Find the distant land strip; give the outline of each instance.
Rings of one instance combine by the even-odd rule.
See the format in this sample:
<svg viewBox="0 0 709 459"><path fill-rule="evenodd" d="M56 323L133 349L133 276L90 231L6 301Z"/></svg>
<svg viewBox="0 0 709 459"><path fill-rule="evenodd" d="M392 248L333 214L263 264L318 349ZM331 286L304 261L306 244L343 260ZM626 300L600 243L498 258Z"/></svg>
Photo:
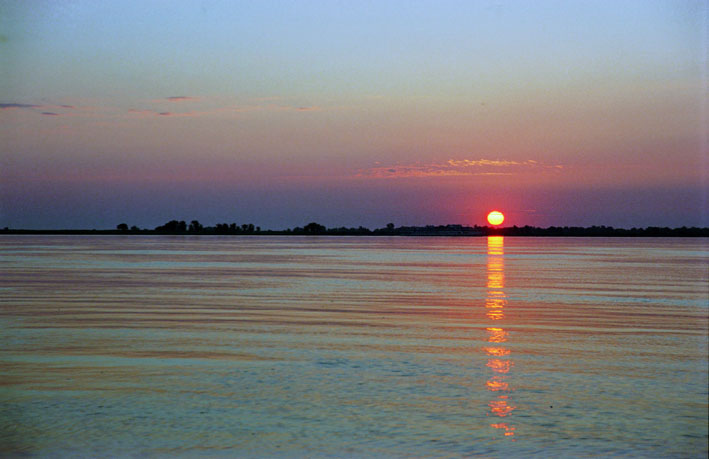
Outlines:
<svg viewBox="0 0 709 459"><path fill-rule="evenodd" d="M106 230L71 229L51 230L13 229L6 227L0 230L0 234L43 234L66 235L267 235L279 235L376 236L442 236L470 237L494 235L508 236L591 237L709 237L709 227L681 227L677 228L661 227L632 228L628 229L605 226L577 227L573 226L552 226L545 228L529 226L494 227L484 226L466 226L457 224L418 226L396 226L391 222L384 227L372 230L362 226L356 228L338 227L328 228L315 222L311 222L303 227L281 230L264 230L252 224L221 223L214 226L204 226L194 219L188 224L184 221L172 220L153 229L143 229L123 223L117 225L116 229Z"/></svg>

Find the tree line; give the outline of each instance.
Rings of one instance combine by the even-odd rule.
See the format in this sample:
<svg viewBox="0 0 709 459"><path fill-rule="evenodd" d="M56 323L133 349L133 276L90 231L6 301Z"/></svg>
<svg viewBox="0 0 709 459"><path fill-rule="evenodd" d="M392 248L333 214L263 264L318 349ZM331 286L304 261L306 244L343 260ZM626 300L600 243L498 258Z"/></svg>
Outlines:
<svg viewBox="0 0 709 459"><path fill-rule="evenodd" d="M486 226L442 225L412 226L395 226L392 222L381 228L370 229L363 226L353 227L335 227L329 228L316 222L311 222L301 227L290 228L283 230L265 230L253 224L219 223L213 226L204 226L197 220L192 220L189 224L183 220L171 220L152 229L144 229L124 223L118 224L114 230L77 229L61 230L41 230L11 229L7 227L0 229L0 234L153 234L186 235L309 235L356 236L477 236L500 235L504 236L603 237L709 237L709 227L684 227L675 228L650 226L645 228L634 228L628 229L605 226L578 227L574 226L552 226L545 228L529 226L516 226L497 228Z"/></svg>
<svg viewBox="0 0 709 459"><path fill-rule="evenodd" d="M302 227L289 228L284 230L264 230L254 224L220 223L213 226L204 226L197 220L192 220L189 224L181 220L172 220L151 230L141 229L135 226L130 227L125 223L117 224L116 231L120 233L192 234L209 235L316 235L429 236L476 236L499 235L507 236L606 237L709 237L709 228L687 227L676 228L662 227L653 227L624 229L605 226L578 227L574 226L552 226L545 228L529 226L515 226L500 228L476 225L471 227L462 225L395 226L392 222L383 227L372 230L363 226L355 227L335 227L329 228L314 221Z"/></svg>

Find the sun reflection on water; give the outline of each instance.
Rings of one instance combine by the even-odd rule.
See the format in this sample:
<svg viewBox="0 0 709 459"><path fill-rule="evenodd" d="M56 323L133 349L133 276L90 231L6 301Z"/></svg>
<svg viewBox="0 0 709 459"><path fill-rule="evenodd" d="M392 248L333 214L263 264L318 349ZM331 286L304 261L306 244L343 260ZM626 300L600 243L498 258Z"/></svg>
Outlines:
<svg viewBox="0 0 709 459"><path fill-rule="evenodd" d="M496 345L483 347L483 351L489 356L487 365L493 373L486 383L487 389L496 395L488 404L491 415L504 418L510 415L516 408L509 399L509 394L512 389L505 379L514 364L509 355L511 350L499 344L507 342L509 333L499 324L505 317L504 309L508 303L504 291L504 238L500 236L488 236L487 265L487 296L485 301L486 315L489 319L496 322L494 327L485 328L488 334L488 342ZM514 437L515 427L507 422L497 422L489 424L492 428L504 431L504 437Z"/></svg>

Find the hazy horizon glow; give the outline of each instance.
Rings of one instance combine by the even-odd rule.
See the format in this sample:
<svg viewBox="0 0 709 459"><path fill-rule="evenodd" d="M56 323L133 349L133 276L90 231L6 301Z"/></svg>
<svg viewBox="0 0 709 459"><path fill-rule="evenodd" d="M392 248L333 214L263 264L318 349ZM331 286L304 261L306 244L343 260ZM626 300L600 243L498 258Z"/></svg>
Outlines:
<svg viewBox="0 0 709 459"><path fill-rule="evenodd" d="M316 221L327 226L363 226L446 224L482 224L492 208L505 212L505 225L707 226L707 123L707 2L530 2L494 1L280 2L171 2L169 6L148 2L0 2L0 228L112 228L120 222L151 228L171 219L197 219L209 225L221 222L253 223L264 228L282 229Z"/></svg>

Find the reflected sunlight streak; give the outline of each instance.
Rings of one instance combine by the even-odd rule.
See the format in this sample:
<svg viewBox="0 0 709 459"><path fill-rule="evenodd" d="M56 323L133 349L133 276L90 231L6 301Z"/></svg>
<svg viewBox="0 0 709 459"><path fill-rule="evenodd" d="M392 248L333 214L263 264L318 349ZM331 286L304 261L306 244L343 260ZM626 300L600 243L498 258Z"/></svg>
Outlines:
<svg viewBox="0 0 709 459"><path fill-rule="evenodd" d="M499 347L484 347L483 349L488 355L499 356L504 356L509 354L510 350L505 348Z"/></svg>
<svg viewBox="0 0 709 459"><path fill-rule="evenodd" d="M485 301L486 315L490 320L499 321L505 318L504 309L507 304L506 296L504 292L504 238L500 236L488 236L487 278L487 296ZM517 407L509 403L508 393L512 390L505 378L514 364L510 359L500 359L510 354L510 350L504 347L496 346L482 347L486 354L490 357L486 365L495 373L486 383L487 389L497 395L488 404L491 414L499 417L509 416ZM488 343L502 343L507 342L509 333L501 327L487 327ZM506 423L490 423L491 428L503 430L506 437L514 437L515 427Z"/></svg>

